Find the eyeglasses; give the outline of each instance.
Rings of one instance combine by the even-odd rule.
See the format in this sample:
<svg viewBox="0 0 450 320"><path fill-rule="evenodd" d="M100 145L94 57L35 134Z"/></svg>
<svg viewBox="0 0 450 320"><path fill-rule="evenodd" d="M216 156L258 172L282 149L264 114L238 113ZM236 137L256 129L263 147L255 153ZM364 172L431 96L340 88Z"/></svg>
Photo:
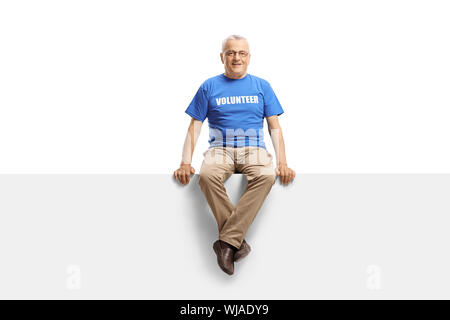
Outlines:
<svg viewBox="0 0 450 320"><path fill-rule="evenodd" d="M232 57L236 54L239 54L239 56L244 58L247 57L249 53L245 51L240 51L238 52L234 51L230 50L232 51L226 51L225 54L227 57Z"/></svg>

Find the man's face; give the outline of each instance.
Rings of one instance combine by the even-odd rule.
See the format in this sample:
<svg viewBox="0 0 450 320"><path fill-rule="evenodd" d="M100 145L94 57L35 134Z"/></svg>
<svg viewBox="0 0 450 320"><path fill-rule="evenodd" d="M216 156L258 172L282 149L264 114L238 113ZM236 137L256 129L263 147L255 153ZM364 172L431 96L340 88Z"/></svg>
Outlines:
<svg viewBox="0 0 450 320"><path fill-rule="evenodd" d="M220 53L221 59L223 64L227 75L229 75L234 78L241 78L246 74L248 65L250 60L250 56L248 44L246 40L240 39L242 40L228 40L225 47L224 52Z"/></svg>

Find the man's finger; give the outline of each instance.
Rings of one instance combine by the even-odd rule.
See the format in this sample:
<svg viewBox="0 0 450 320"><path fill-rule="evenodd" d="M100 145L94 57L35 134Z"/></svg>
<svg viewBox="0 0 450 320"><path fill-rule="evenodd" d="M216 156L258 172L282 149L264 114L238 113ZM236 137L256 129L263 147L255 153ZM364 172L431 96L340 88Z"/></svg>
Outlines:
<svg viewBox="0 0 450 320"><path fill-rule="evenodd" d="M288 184L289 182L289 176L287 173L285 176L285 184Z"/></svg>
<svg viewBox="0 0 450 320"><path fill-rule="evenodd" d="M293 177L293 173L292 170L290 170L289 175L289 182L292 181Z"/></svg>

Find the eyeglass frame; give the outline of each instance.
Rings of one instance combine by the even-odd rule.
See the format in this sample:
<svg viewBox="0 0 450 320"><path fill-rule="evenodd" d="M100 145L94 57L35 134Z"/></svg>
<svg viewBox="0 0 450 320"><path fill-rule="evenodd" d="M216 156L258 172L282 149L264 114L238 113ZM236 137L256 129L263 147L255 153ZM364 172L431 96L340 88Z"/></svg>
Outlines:
<svg viewBox="0 0 450 320"><path fill-rule="evenodd" d="M233 58L237 53L242 58L246 58L249 54L249 52L242 50L238 52L233 50L228 50L224 52L224 53L225 56L229 56L228 53L232 53ZM242 55L243 52L246 55ZM231 58L231 55L230 56Z"/></svg>

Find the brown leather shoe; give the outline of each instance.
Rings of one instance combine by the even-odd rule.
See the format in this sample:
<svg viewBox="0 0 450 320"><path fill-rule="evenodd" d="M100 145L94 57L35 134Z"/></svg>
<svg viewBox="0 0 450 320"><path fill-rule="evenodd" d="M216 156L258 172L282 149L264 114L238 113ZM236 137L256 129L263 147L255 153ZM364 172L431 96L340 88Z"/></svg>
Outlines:
<svg viewBox="0 0 450 320"><path fill-rule="evenodd" d="M217 261L220 268L226 273L230 275L234 274L234 257L235 249L230 245L220 240L216 240L213 245L213 248L217 256Z"/></svg>
<svg viewBox="0 0 450 320"><path fill-rule="evenodd" d="M250 245L247 243L245 239L244 239L239 250L236 251L234 255L234 261L237 262L241 260L245 257L250 253L251 249Z"/></svg>

